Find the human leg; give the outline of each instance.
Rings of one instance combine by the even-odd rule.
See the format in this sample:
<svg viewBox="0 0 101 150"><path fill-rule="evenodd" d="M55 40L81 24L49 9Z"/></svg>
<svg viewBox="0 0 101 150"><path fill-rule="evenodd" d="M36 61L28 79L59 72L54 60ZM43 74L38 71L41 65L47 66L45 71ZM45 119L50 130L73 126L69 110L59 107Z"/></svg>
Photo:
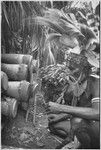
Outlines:
<svg viewBox="0 0 101 150"><path fill-rule="evenodd" d="M65 138L69 135L70 131L70 127L71 129L70 125L70 121L68 120L63 120L65 121L56 122L58 123L49 124L49 128L51 132L63 138Z"/></svg>
<svg viewBox="0 0 101 150"><path fill-rule="evenodd" d="M99 131L100 125L99 127L99 122L95 121L97 122L89 121L79 118L73 118L71 121L71 127L73 135L74 136L76 136L80 143L81 143L82 147L87 149L88 148L99 148L100 146L99 147L100 141Z"/></svg>

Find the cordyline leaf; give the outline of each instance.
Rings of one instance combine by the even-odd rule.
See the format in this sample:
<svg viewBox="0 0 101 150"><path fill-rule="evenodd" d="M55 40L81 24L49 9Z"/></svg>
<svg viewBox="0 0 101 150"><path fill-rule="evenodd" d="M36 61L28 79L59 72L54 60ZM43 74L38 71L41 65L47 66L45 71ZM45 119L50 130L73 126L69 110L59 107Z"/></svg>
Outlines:
<svg viewBox="0 0 101 150"><path fill-rule="evenodd" d="M88 60L89 63L93 66L97 68L98 68L100 67L99 62L99 61L96 57L92 51L88 51L87 53L86 51L86 56Z"/></svg>

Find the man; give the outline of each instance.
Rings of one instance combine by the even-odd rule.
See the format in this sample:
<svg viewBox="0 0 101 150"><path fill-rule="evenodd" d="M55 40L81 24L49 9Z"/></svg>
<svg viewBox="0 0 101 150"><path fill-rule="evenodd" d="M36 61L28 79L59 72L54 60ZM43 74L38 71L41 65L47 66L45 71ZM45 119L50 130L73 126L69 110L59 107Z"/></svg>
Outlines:
<svg viewBox="0 0 101 150"><path fill-rule="evenodd" d="M100 132L99 134L100 128L100 122L99 103L100 100L99 95L99 77L96 75L91 75L90 78L90 89L91 93L90 94L92 98L91 101L92 107L77 107L65 105L58 104L51 102L49 102L48 111L49 109L49 125L50 131L57 133L57 134L62 136L66 137L70 136L67 134L70 133L72 130L73 136L73 137L77 137L76 138L79 142L80 143L82 148L100 148ZM72 117L69 122L68 117L70 115L72 115ZM76 148L75 146L72 148Z"/></svg>

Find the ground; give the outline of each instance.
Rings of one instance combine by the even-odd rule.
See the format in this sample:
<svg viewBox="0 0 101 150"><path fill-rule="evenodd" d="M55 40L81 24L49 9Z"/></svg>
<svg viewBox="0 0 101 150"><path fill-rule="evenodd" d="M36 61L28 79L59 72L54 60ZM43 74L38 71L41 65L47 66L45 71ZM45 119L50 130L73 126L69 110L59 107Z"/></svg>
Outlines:
<svg viewBox="0 0 101 150"><path fill-rule="evenodd" d="M8 118L8 120L6 117L6 120L4 128L3 128L1 136L2 148L16 148L39 149L55 149L62 141L62 139L58 137L51 134L48 128L48 121L47 116L45 113L44 108L40 104L40 102L38 106L37 104L36 121L36 126L33 125L32 120L32 114L30 114L27 122L25 121L26 111L22 110L21 107L19 107L17 115L15 119Z"/></svg>

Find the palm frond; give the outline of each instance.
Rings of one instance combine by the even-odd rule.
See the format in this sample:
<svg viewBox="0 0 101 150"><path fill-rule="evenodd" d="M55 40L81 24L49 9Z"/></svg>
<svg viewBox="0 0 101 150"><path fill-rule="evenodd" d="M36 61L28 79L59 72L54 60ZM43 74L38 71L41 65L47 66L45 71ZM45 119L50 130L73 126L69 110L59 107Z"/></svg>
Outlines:
<svg viewBox="0 0 101 150"><path fill-rule="evenodd" d="M44 63L46 67L47 66L52 65L56 63L55 60L54 56L51 50L51 46L49 42L48 42L44 53L45 57Z"/></svg>
<svg viewBox="0 0 101 150"><path fill-rule="evenodd" d="M68 46L69 47L73 48L79 45L79 44L76 38L72 36L70 36L64 35L60 37L60 42Z"/></svg>
<svg viewBox="0 0 101 150"><path fill-rule="evenodd" d="M88 26L80 24L80 28L81 32L84 36L85 38L85 47L88 47L91 42L91 40L93 40L97 41L97 38L95 34Z"/></svg>
<svg viewBox="0 0 101 150"><path fill-rule="evenodd" d="M56 9L57 10L53 9L48 9L50 10L45 11L45 15L42 17L36 17L36 23L37 21L40 25L44 25L47 26L51 28L57 32L61 34L73 35L78 34L82 36L84 35L82 34L79 27L74 23L73 16L71 17L63 12L64 11L60 11ZM76 23L76 20L75 21Z"/></svg>
<svg viewBox="0 0 101 150"><path fill-rule="evenodd" d="M6 5L3 1L2 4L2 9L7 23L10 29L10 26L8 14L6 9Z"/></svg>
<svg viewBox="0 0 101 150"><path fill-rule="evenodd" d="M49 41L50 42L56 39L58 39L63 35L56 33L50 33L49 35L48 33L45 43L47 43Z"/></svg>
<svg viewBox="0 0 101 150"><path fill-rule="evenodd" d="M47 26L51 28L57 32L61 34L65 33L66 32L58 23L58 21L57 23L54 19L54 21L43 17L37 17L36 16L35 21L41 25L43 25Z"/></svg>

